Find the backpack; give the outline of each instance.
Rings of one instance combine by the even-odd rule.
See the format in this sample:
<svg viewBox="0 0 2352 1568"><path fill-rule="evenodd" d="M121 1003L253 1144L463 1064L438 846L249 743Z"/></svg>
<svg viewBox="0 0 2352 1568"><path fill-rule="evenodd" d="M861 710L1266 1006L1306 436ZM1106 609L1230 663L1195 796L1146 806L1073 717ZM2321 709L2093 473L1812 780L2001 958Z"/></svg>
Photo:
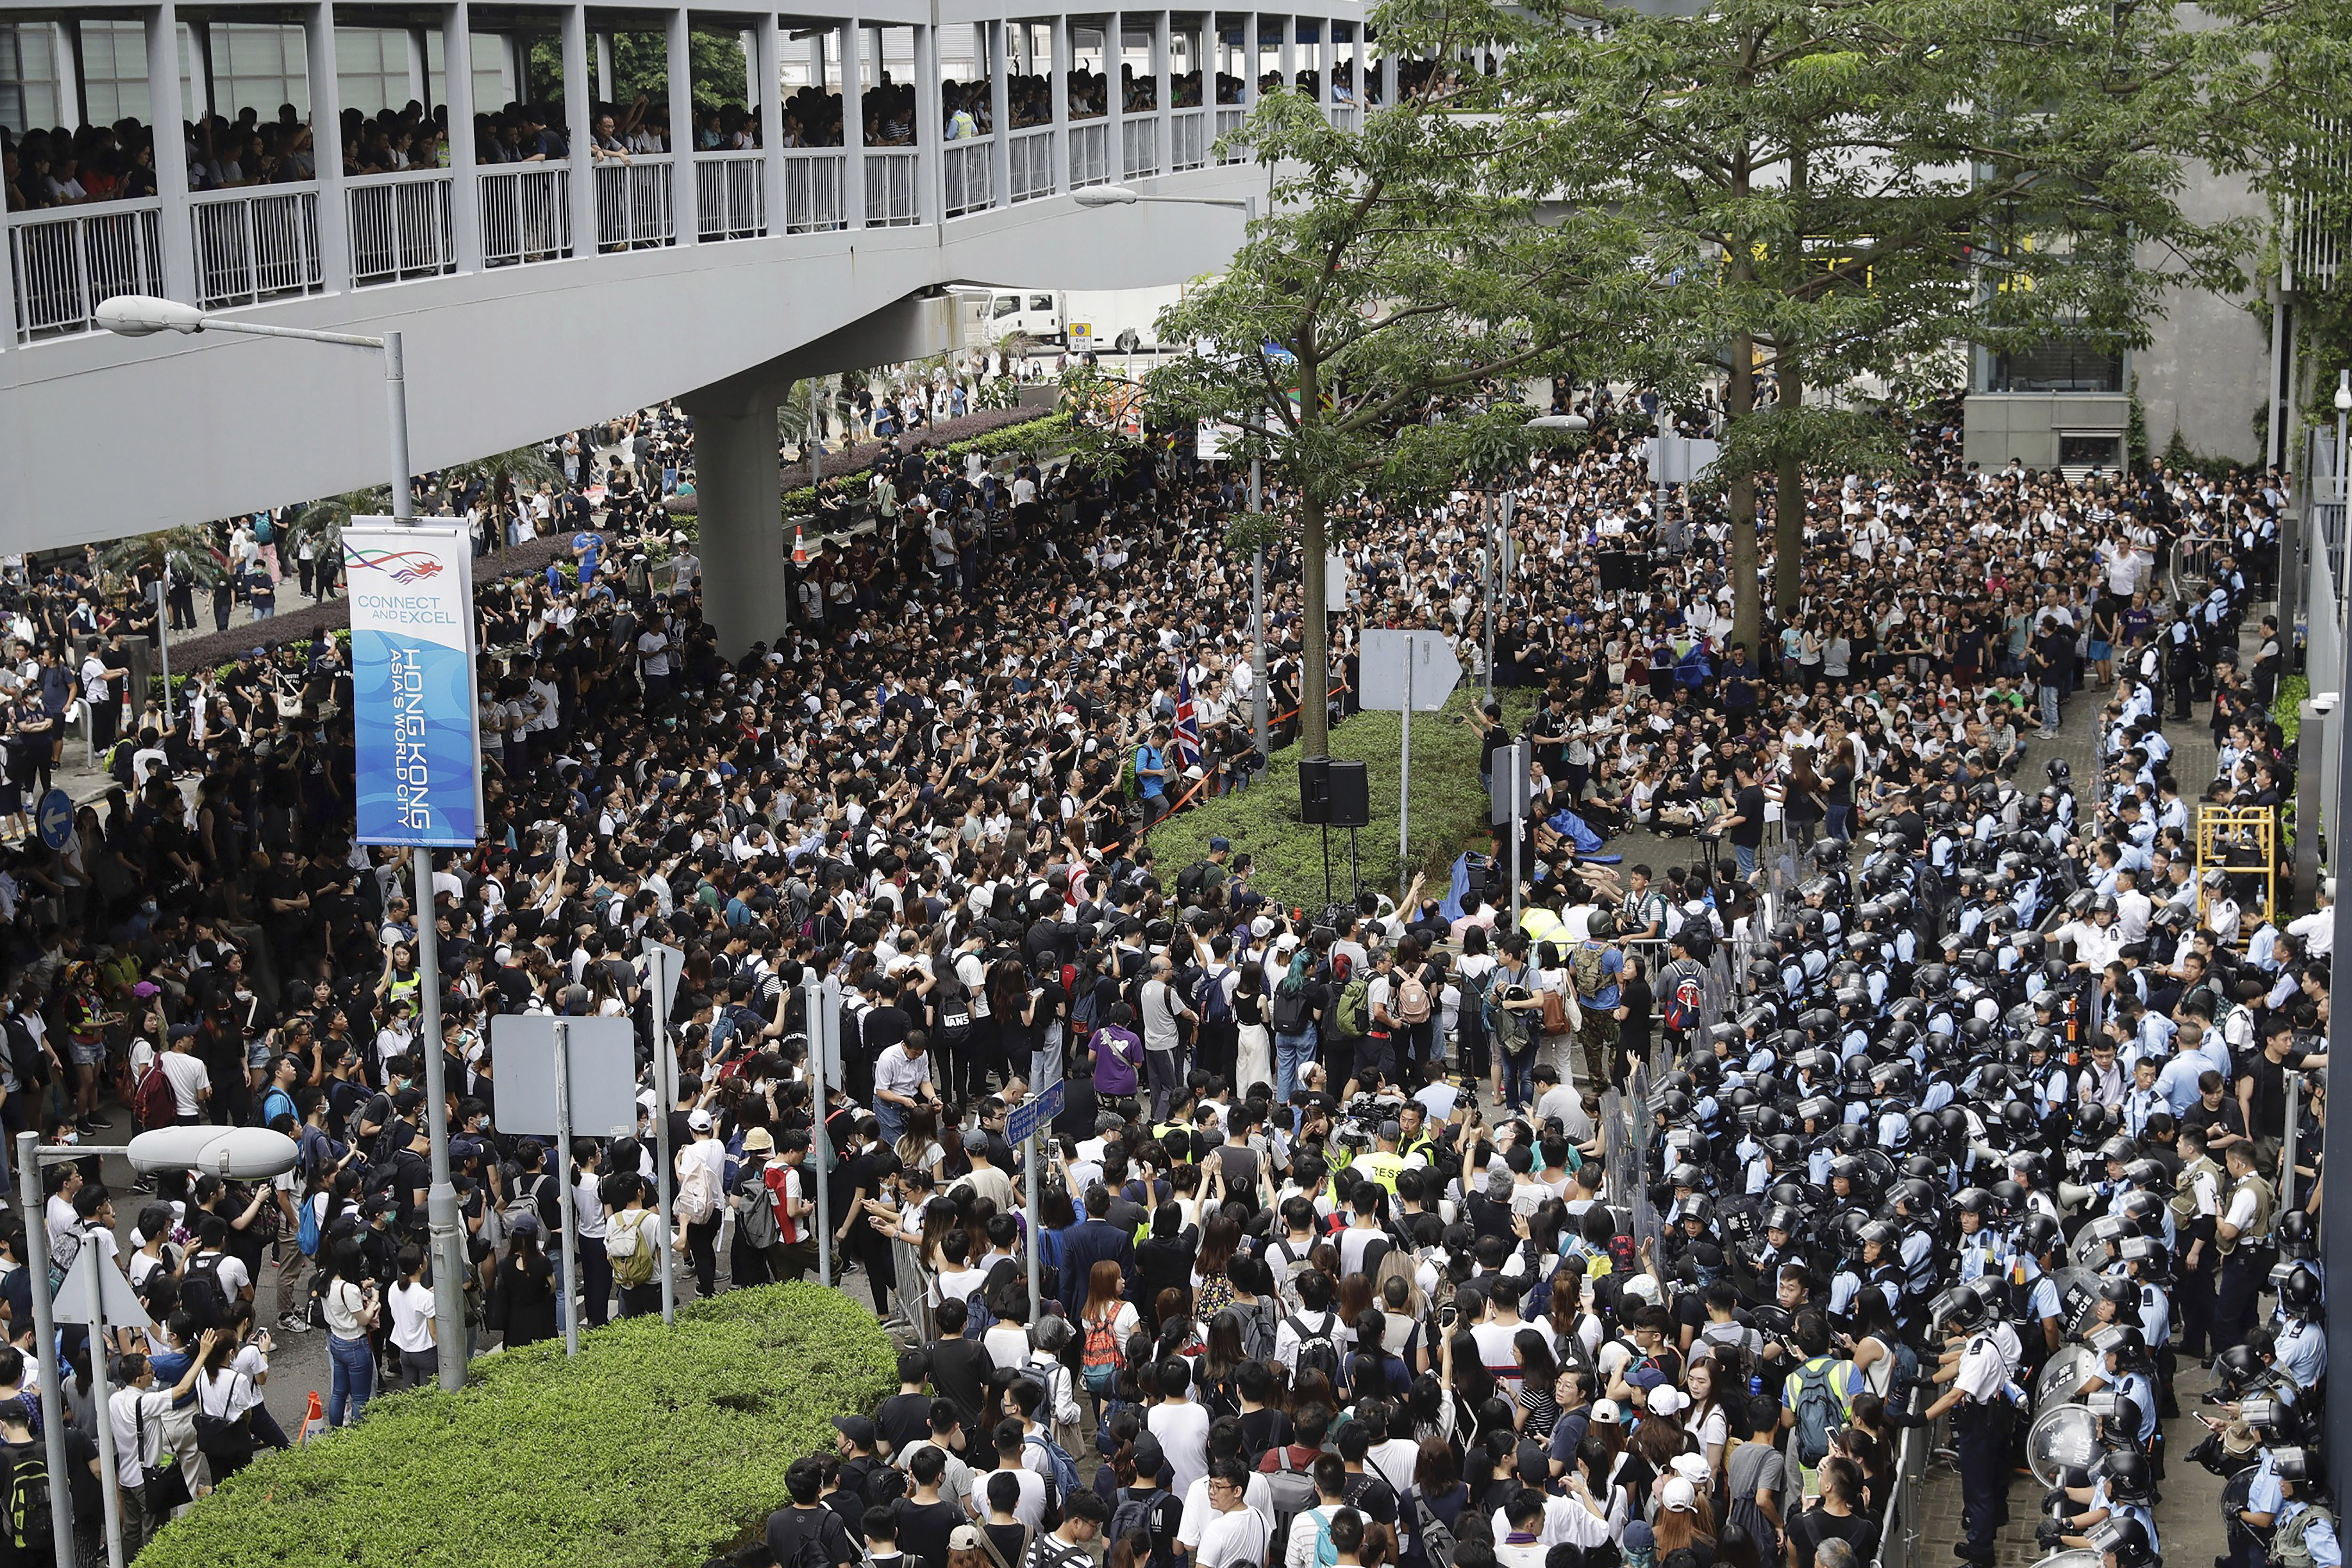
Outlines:
<svg viewBox="0 0 2352 1568"><path fill-rule="evenodd" d="M1204 971L1193 989L1193 1003L1203 1026L1217 1026L1231 1022L1233 1016L1230 997L1223 982L1228 970L1220 969L1213 971Z"/></svg>
<svg viewBox="0 0 2352 1568"><path fill-rule="evenodd" d="M1585 942L1577 944L1570 960L1570 972L1580 998L1597 996L1609 983L1604 965L1606 953L1604 949Z"/></svg>
<svg viewBox="0 0 2352 1568"><path fill-rule="evenodd" d="M1503 992L1494 985L1489 975L1480 1016L1488 1036L1496 1047L1507 1054L1516 1055L1528 1046L1530 1027L1524 1013L1502 1005Z"/></svg>
<svg viewBox="0 0 2352 1568"><path fill-rule="evenodd" d="M1806 1363L1799 1370L1799 1388L1793 1407L1799 1462L1807 1468L1817 1467L1829 1453L1831 1431L1843 1423L1841 1403L1831 1383L1831 1372L1835 1363L1825 1357Z"/></svg>
<svg viewBox="0 0 2352 1568"><path fill-rule="evenodd" d="M316 1258L321 1238L316 1205L306 1195L299 1206L297 1240L299 1251L304 1258Z"/></svg>
<svg viewBox="0 0 2352 1568"><path fill-rule="evenodd" d="M1118 1376L1124 1366L1124 1355L1114 1326L1115 1315L1087 1326L1081 1363L1081 1376L1088 1391L1099 1400L1116 1393Z"/></svg>
<svg viewBox="0 0 2352 1568"><path fill-rule="evenodd" d="M1287 976L1276 985L1271 1015L1271 1023L1274 1033L1293 1035L1303 1033L1306 1027L1308 1007L1303 978Z"/></svg>
<svg viewBox="0 0 2352 1568"><path fill-rule="evenodd" d="M177 1123L177 1096L159 1053L138 1081L132 1110L142 1131L152 1131Z"/></svg>
<svg viewBox="0 0 2352 1568"><path fill-rule="evenodd" d="M763 1169L750 1171L736 1188L737 1233L745 1245L756 1250L762 1250L782 1242L782 1229L776 1216L772 1196L765 1184Z"/></svg>
<svg viewBox="0 0 2352 1568"><path fill-rule="evenodd" d="M1398 973L1390 1005L1391 1015L1399 1022L1410 1026L1416 1026L1428 1020L1433 1010L1429 991L1418 973L1409 974Z"/></svg>
<svg viewBox="0 0 2352 1568"><path fill-rule="evenodd" d="M1197 859L1181 871L1176 879L1175 889L1180 900L1188 901L1199 898L1206 886L1208 861Z"/></svg>
<svg viewBox="0 0 2352 1568"><path fill-rule="evenodd" d="M1341 1363L1333 1335L1337 1314L1326 1312L1323 1326L1311 1331L1300 1315L1291 1315L1286 1320L1298 1342L1294 1376L1310 1371L1320 1371L1330 1380L1335 1389L1339 1385Z"/></svg>
<svg viewBox="0 0 2352 1568"><path fill-rule="evenodd" d="M657 1219L649 1226L647 1211L636 1211L642 1217L634 1225L626 1223L624 1216L633 1210L614 1215L606 1238L606 1249L617 1285L640 1288L652 1279L658 1260L655 1251L658 1242L645 1233L658 1225ZM620 1250L614 1249L615 1240L625 1243Z"/></svg>
<svg viewBox="0 0 2352 1568"><path fill-rule="evenodd" d="M1273 1501L1277 1537L1286 1542L1295 1518L1317 1507L1318 1495L1310 1472L1293 1464L1287 1446L1274 1450L1277 1468L1265 1478ZM1318 1550L1328 1542L1328 1531L1318 1542Z"/></svg>
<svg viewBox="0 0 2352 1568"><path fill-rule="evenodd" d="M539 1218L538 1197L549 1177L543 1170L531 1179L527 1188L520 1178L509 1184L509 1195L500 1208L499 1213L508 1235L512 1236L517 1221L525 1215Z"/></svg>
<svg viewBox="0 0 2352 1568"><path fill-rule="evenodd" d="M943 968L942 978L947 984L939 988L939 1044L951 1049L963 1044L971 1034L971 1009L969 993L954 972L954 966L951 961Z"/></svg>
<svg viewBox="0 0 2352 1568"><path fill-rule="evenodd" d="M229 1307L227 1293L219 1278L219 1269L226 1255L216 1251L190 1261L181 1286L181 1304L195 1330L218 1329L228 1321Z"/></svg>
<svg viewBox="0 0 2352 1568"><path fill-rule="evenodd" d="M43 1447L35 1444L26 1448L15 1461L7 1484L5 1524L6 1534L22 1562L36 1563L50 1561L55 1552L50 1478Z"/></svg>
<svg viewBox="0 0 2352 1568"><path fill-rule="evenodd" d="M1669 992L1664 1005L1663 1015L1664 1027L1671 1031L1685 1032L1696 1026L1700 1019L1704 988L1696 974L1685 973L1676 981Z"/></svg>
<svg viewBox="0 0 2352 1568"><path fill-rule="evenodd" d="M1075 1459L1060 1444L1043 1433L1030 1433L1024 1438L1026 1445L1040 1451L1047 1461L1047 1492L1045 1509L1046 1516L1057 1521L1063 1501L1083 1487ZM1051 1419L1050 1398L1045 1414Z"/></svg>
<svg viewBox="0 0 2352 1568"><path fill-rule="evenodd" d="M716 1211L717 1194L709 1165L698 1158L688 1163L687 1171L677 1190L675 1202L677 1215L688 1223L698 1225L709 1221Z"/></svg>
<svg viewBox="0 0 2352 1568"><path fill-rule="evenodd" d="M1129 1497L1122 1489L1105 1538L1116 1542L1140 1530L1151 1539L1151 1549L1146 1561L1155 1568L1168 1568L1174 1555L1162 1545L1163 1539L1172 1541L1174 1531L1162 1525L1169 1505L1175 1500L1166 1490L1155 1490L1146 1498Z"/></svg>
<svg viewBox="0 0 2352 1568"><path fill-rule="evenodd" d="M1351 978L1342 988L1331 1019L1331 1035L1338 1038L1352 1038L1366 1035L1369 1027L1368 983L1360 978Z"/></svg>
<svg viewBox="0 0 2352 1568"><path fill-rule="evenodd" d="M1418 1538L1424 1559L1431 1568L1453 1568L1457 1548L1457 1540L1452 1529L1434 1514L1416 1488L1413 1494L1416 1516L1414 1532Z"/></svg>

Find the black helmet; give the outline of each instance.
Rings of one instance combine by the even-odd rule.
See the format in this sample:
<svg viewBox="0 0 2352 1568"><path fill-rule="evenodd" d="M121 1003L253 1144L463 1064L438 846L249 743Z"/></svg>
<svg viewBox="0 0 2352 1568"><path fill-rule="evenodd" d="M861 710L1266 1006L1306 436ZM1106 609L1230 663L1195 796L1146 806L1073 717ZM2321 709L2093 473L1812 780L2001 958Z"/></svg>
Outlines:
<svg viewBox="0 0 2352 1568"><path fill-rule="evenodd" d="M2123 1503L2145 1506L2153 1500L2154 1478L2150 1462L2146 1456L2132 1449L2110 1451L2101 1461L2106 1478L2106 1489L2110 1497Z"/></svg>
<svg viewBox="0 0 2352 1568"><path fill-rule="evenodd" d="M2015 1214L2024 1207L2027 1198L2026 1190L2014 1181L2004 1179L1993 1184L1989 1190L1994 1218L2004 1218Z"/></svg>
<svg viewBox="0 0 2352 1568"><path fill-rule="evenodd" d="M2294 1209L2280 1216L2273 1226L2273 1234L2281 1248L2290 1257L2306 1257L2311 1255L2313 1244L2312 1222L2308 1214L2301 1209Z"/></svg>
<svg viewBox="0 0 2352 1568"><path fill-rule="evenodd" d="M2012 1100L2002 1104L2001 1115L2003 1123L2012 1135L2030 1136L2038 1131L2040 1123L2032 1105L2022 1100Z"/></svg>
<svg viewBox="0 0 2352 1568"><path fill-rule="evenodd" d="M1763 1138L1763 1146L1776 1166L1786 1169L1801 1162L1803 1155L1802 1141L1794 1134L1783 1132Z"/></svg>
<svg viewBox="0 0 2352 1568"><path fill-rule="evenodd" d="M2139 1327L2127 1323L2114 1323L2090 1335L2088 1342L2094 1351L2103 1356L2115 1355L2119 1371L2143 1367L2148 1361L2145 1338Z"/></svg>
<svg viewBox="0 0 2352 1568"><path fill-rule="evenodd" d="M2021 1250L2037 1258L2060 1243L2061 1236L2059 1225L2045 1214L2034 1213L2027 1216L2019 1226L2015 1238Z"/></svg>
<svg viewBox="0 0 2352 1568"><path fill-rule="evenodd" d="M2138 1157L2139 1152L2137 1142L2131 1138L2118 1134L2108 1138L2099 1148L2100 1158L2105 1162L2122 1165L2128 1165Z"/></svg>
<svg viewBox="0 0 2352 1568"><path fill-rule="evenodd" d="M2280 1288L2280 1300L2285 1310L2299 1316L2305 1316L2317 1310L2321 1304L2321 1287L2317 1277L2307 1268L2292 1266Z"/></svg>
<svg viewBox="0 0 2352 1568"><path fill-rule="evenodd" d="M1773 1203L1765 1206L1762 1215L1762 1224L1765 1230L1779 1229L1793 1235L1802 1227L1801 1211L1794 1205L1783 1203Z"/></svg>
<svg viewBox="0 0 2352 1568"><path fill-rule="evenodd" d="M2071 783L2071 767L2063 757L2050 759L2045 767L2045 774L2052 784L2063 785Z"/></svg>
<svg viewBox="0 0 2352 1568"><path fill-rule="evenodd" d="M1994 1205L1993 1194L1981 1188L1971 1186L1961 1189L1953 1195L1952 1204L1955 1214L1967 1213L1983 1215Z"/></svg>
<svg viewBox="0 0 2352 1568"><path fill-rule="evenodd" d="M2093 1548L2104 1556L2112 1555L2116 1568L2147 1568L2158 1561L2145 1528L2137 1519L2125 1514L2114 1514L2094 1528L2088 1538ZM2061 760L2053 762L2052 767L2062 768L2066 764Z"/></svg>
<svg viewBox="0 0 2352 1568"><path fill-rule="evenodd" d="M2042 1181L2044 1170L2042 1157L2031 1150L2012 1154L2009 1162L2010 1168L2016 1173L2022 1183L2029 1186L2038 1185Z"/></svg>
<svg viewBox="0 0 2352 1568"><path fill-rule="evenodd" d="M2145 1413L2135 1399L2111 1389L2103 1389L2085 1397L2084 1404L2090 1414L2105 1422L2109 1436L2134 1446L2137 1444Z"/></svg>

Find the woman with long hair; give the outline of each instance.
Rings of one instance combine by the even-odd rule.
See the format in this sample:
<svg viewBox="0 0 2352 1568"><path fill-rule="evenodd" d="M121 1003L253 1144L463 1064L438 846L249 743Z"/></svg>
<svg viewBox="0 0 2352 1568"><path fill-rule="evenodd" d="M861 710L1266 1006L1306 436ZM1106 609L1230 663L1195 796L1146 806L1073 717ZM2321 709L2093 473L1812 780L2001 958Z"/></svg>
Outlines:
<svg viewBox="0 0 2352 1568"><path fill-rule="evenodd" d="M1203 1350L1196 1369L1195 1394L1213 1419L1240 1415L1241 1396L1236 1376L1248 1360L1242 1342L1242 1318L1229 1307L1208 1318L1203 1337Z"/></svg>
<svg viewBox="0 0 2352 1568"><path fill-rule="evenodd" d="M1720 1363L1713 1354L1701 1354L1691 1361L1685 1374L1685 1388L1690 1405L1682 1417L1685 1429L1698 1443L1699 1450L1713 1472L1721 1476L1729 1431L1724 1403L1727 1393L1738 1385L1726 1377Z"/></svg>
<svg viewBox="0 0 2352 1568"><path fill-rule="evenodd" d="M1559 1369L1552 1349L1550 1336L1541 1329L1525 1326L1514 1337L1514 1349L1522 1371L1522 1382L1517 1396L1515 1420L1525 1435L1548 1442L1559 1413L1556 1394Z"/></svg>
<svg viewBox="0 0 2352 1568"><path fill-rule="evenodd" d="M559 1328L553 1268L541 1246L541 1230L536 1216L527 1215L518 1217L506 1258L499 1264L488 1307L487 1326L502 1331L506 1347L516 1348L555 1337Z"/></svg>
<svg viewBox="0 0 2352 1568"><path fill-rule="evenodd" d="M1194 1311L1202 1319L1212 1319L1233 1303L1236 1292L1227 1271L1239 1248L1242 1238L1241 1226L1233 1216L1221 1211L1209 1214L1202 1222L1201 1246L1193 1262L1192 1281Z"/></svg>
<svg viewBox="0 0 2352 1568"><path fill-rule="evenodd" d="M1275 1061L1270 1024L1271 999L1262 965L1255 961L1244 963L1231 1003L1237 1031L1234 1083L1237 1093L1245 1095L1251 1087L1262 1083L1271 1087L1275 1078Z"/></svg>
<svg viewBox="0 0 2352 1568"><path fill-rule="evenodd" d="M1662 1564L1675 1552L1689 1552L1697 1568L1712 1568L1716 1542L1711 1530L1704 1524L1702 1511L1706 1506L1704 1496L1686 1479L1675 1476L1668 1478L1660 1492L1659 1506L1651 1522L1655 1542L1655 1560Z"/></svg>

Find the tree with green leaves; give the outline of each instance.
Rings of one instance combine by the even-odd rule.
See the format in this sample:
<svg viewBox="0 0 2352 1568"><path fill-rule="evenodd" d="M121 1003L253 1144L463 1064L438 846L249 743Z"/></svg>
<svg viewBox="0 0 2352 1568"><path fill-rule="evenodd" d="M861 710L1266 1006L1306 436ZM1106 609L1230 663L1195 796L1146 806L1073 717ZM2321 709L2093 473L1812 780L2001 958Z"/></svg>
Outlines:
<svg viewBox="0 0 2352 1568"><path fill-rule="evenodd" d="M158 578L166 567L181 582L207 586L227 575L227 561L209 530L198 525L184 525L113 541L99 548L96 563L103 573L125 580Z"/></svg>
<svg viewBox="0 0 2352 1568"><path fill-rule="evenodd" d="M1368 111L1360 134L1334 129L1304 96L1283 91L1265 97L1240 134L1269 173L1269 200L1224 271L1162 315L1160 340L1196 345L1145 374L1150 416L1176 423L1213 418L1236 428L1241 457L1261 456L1281 472L1296 510L1242 521L1231 539L1241 547L1287 535L1300 551L1303 582L1301 740L1306 756L1327 754L1328 665L1325 559L1337 512L1367 489L1398 500L1442 496L1475 450L1525 449L1532 438L1515 386L1527 380L1640 363L1663 331L1665 262L1627 218L1600 205L1549 205L1558 191L1588 187L1602 172L1493 78L1440 69L1420 79L1393 105ZM1517 15L1464 0L1400 0L1379 13L1383 47L1450 60L1470 45L1516 33Z"/></svg>
<svg viewBox="0 0 2352 1568"><path fill-rule="evenodd" d="M481 482L491 515L492 548L505 549L504 521L520 499L541 485L563 486L564 478L538 444L532 444L449 467L442 471L443 481Z"/></svg>
<svg viewBox="0 0 2352 1568"><path fill-rule="evenodd" d="M1736 636L1755 647L1763 625L1758 538L1759 476L1775 477L1775 603L1785 616L1802 593L1803 469L1878 467L1899 454L1899 424L1846 394L1857 376L1887 377L1958 342L2012 353L2061 338L2110 350L2144 342L2158 289L2171 283L2231 289L2252 237L2242 226L2191 222L2178 202L2185 161L2212 149L2217 125L2206 95L2235 68L2239 41L2192 27L2186 3L2081 5L2068 0L1714 0L1694 15L1606 0L1531 0L1533 41L1509 60L1510 78L1556 136L1602 154L1613 176L1585 193L1638 226L1662 254L1706 256L1681 292L1689 341L1704 345L1698 368L1725 384L1724 458L1717 470L1730 516Z"/></svg>
<svg viewBox="0 0 2352 1568"><path fill-rule="evenodd" d="M378 487L324 498L301 508L289 527L289 545L296 550L310 544L318 570L325 574L330 584L342 568L341 531L356 518L390 516L391 501L389 487Z"/></svg>

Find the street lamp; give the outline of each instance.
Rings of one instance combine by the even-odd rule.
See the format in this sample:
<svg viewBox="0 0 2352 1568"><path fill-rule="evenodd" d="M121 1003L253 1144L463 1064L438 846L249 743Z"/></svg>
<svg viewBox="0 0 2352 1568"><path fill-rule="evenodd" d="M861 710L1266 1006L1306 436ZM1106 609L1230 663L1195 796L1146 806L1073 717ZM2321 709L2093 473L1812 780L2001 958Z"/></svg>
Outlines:
<svg viewBox="0 0 2352 1568"><path fill-rule="evenodd" d="M268 1129L203 1125L172 1127L138 1134L126 1146L42 1145L34 1132L19 1132L16 1140L19 1205L26 1231L25 1267L35 1286L31 1292L47 1463L53 1477L68 1474L62 1402L63 1371L57 1330L57 1302L48 1288L50 1262L42 1166L107 1154L123 1155L142 1175L165 1170L188 1170L239 1181L267 1181L292 1169L300 1158L296 1141ZM68 1305L89 1312L92 1390L100 1461L106 1550L110 1568L124 1568L118 1463L109 1407L103 1279L100 1279L89 1300ZM58 1568L73 1568L76 1562L69 1488L52 1487L50 1507ZM92 1268L112 1268L94 1247L88 1250Z"/></svg>
<svg viewBox="0 0 2352 1568"><path fill-rule="evenodd" d="M436 1332L440 1384L453 1392L464 1385L465 1351L462 1281L467 1266L461 1246L457 1196L451 1178L440 1018L441 995L430 850L410 848L416 914L424 1069L431 1157L428 1216L434 1262ZM366 336L260 323L212 314L177 300L136 294L112 296L93 312L99 325L118 335L138 339L166 331L190 335L211 331L379 351L383 357L394 516L396 523L414 525L402 336L397 331Z"/></svg>

